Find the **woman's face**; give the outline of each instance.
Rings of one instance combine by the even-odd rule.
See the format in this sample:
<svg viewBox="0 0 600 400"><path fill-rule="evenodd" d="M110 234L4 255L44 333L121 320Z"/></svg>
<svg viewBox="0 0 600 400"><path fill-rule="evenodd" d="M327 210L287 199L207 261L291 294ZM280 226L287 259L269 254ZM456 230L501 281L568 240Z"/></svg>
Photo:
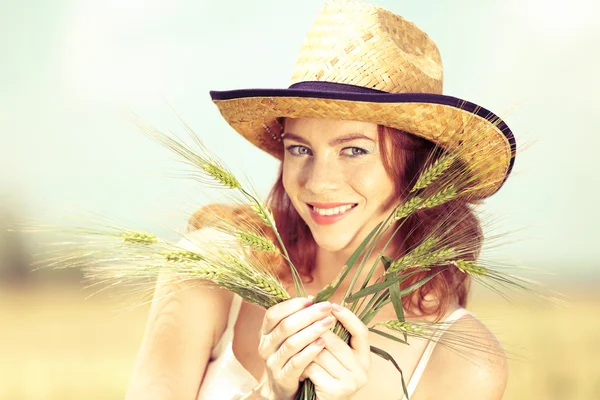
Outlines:
<svg viewBox="0 0 600 400"><path fill-rule="evenodd" d="M329 251L353 250L375 226L389 215L395 205L394 194L394 184L385 169L379 149L377 124L364 122L310 118L289 119L285 121L283 173L283 185L296 210L310 228L316 243L322 248Z"/></svg>

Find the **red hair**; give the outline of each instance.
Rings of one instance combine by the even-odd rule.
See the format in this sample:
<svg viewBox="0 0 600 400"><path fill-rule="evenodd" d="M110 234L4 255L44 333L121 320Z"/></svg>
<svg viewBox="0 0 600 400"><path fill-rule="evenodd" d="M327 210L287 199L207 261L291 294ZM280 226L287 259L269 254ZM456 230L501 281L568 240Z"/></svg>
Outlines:
<svg viewBox="0 0 600 400"><path fill-rule="evenodd" d="M394 238L396 248L400 249L400 254L387 254L394 258L404 254L417 245L443 222L451 228L444 234L444 238L463 243L468 243L467 248L461 255L461 259L475 261L480 251L483 238L479 221L471 209L468 201L459 198L433 208L419 211L407 218ZM378 131L380 152L383 156L383 163L386 171L395 184L395 191L399 202L409 190L421 172L444 153L431 142L411 134L389 127L379 126ZM272 210L278 231L293 263L305 280L309 280L316 261L317 245L308 226L296 211L285 191L282 180L283 163L279 171L279 175L267 199L267 204ZM436 315L440 317L445 314L450 303L456 301L462 306L466 306L470 283L469 277L453 266L443 266L442 271L419 289L403 298L403 306L409 315ZM207 213L217 213L233 222L256 218L256 225L262 224L248 207L231 207L220 205L213 205L201 208L190 220L190 229L197 229L202 226L202 221ZM255 254L275 267L281 279L290 281L291 277L287 264L279 257ZM415 274L402 282L401 287L406 287L426 277L439 271L438 267L431 270ZM273 232L264 230L265 234L275 239Z"/></svg>
<svg viewBox="0 0 600 400"><path fill-rule="evenodd" d="M458 239L468 244L468 249L460 258L473 261L477 258L482 242L482 234L479 222L466 200L457 199L431 209L419 211L408 218L393 239L402 253L388 256L398 257L415 247L437 227L441 221L451 228L451 232L446 232L444 236L454 241ZM437 146L426 140L393 128L379 126L379 144L385 169L395 184L395 191L399 201L407 193L421 172L443 154ZM282 177L282 167L280 167L279 176L268 197L267 203L273 212L279 233L295 266L303 276L310 276L316 260L317 245L308 226L295 210L283 186ZM470 283L469 277L453 266L446 267L426 284L403 299L404 308L412 315L444 315L450 303L456 300L462 307L466 306ZM401 286L406 287L438 271L435 267L428 272L422 272L414 275L403 282ZM432 295L435 301L427 301L426 295Z"/></svg>

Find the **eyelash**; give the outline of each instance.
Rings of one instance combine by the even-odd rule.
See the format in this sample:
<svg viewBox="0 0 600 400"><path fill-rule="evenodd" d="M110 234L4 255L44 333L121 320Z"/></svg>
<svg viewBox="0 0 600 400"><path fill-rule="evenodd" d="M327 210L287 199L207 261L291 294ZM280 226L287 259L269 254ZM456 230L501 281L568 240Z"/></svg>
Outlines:
<svg viewBox="0 0 600 400"><path fill-rule="evenodd" d="M286 147L286 149L292 156L299 157L303 155L306 155L306 153L302 154L298 154L293 151L295 149L303 148L308 150L308 148L304 146L298 145L291 145ZM360 150L361 154L347 155L346 156L346 157L353 158L359 157L365 155L369 153L368 151L362 148L358 147L347 147L342 149L342 151L348 149L356 149Z"/></svg>

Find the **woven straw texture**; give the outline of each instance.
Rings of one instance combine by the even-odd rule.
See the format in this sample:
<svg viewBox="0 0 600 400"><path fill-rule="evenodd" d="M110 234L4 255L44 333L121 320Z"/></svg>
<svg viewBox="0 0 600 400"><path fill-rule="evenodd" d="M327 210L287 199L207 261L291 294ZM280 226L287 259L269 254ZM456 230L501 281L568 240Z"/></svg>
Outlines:
<svg viewBox="0 0 600 400"><path fill-rule="evenodd" d="M384 9L360 1L332 0L326 3L307 35L301 48L293 71L291 84L306 81L322 81L356 85L392 93L442 93L443 75L440 54L434 42L414 24ZM491 121L457 107L428 103L390 103L301 97L257 96L214 101L222 115L235 130L255 145L279 159L283 159L282 128L278 117L309 117L367 121L396 128L423 137L450 151L454 151L468 143L473 149L461 154L461 158L480 175L476 197L487 197L501 186L509 169L512 154L510 144L498 127L500 120Z"/></svg>
<svg viewBox="0 0 600 400"><path fill-rule="evenodd" d="M440 54L435 43L422 31L412 23L386 10L358 1L338 1L329 1L318 16L300 48L291 79L291 84L303 81L324 81L356 85L394 93L413 92L442 93L442 64Z"/></svg>

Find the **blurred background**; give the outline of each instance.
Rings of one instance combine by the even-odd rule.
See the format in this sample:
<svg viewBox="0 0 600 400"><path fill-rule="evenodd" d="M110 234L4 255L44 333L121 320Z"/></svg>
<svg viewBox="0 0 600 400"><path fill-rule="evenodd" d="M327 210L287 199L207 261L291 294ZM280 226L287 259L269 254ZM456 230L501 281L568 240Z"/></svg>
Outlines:
<svg viewBox="0 0 600 400"><path fill-rule="evenodd" d="M181 125L164 98L236 174L249 176L260 193L266 195L276 176L277 162L239 137L221 118L207 91L255 87L287 87L297 50L323 2L319 0L289 1L89 0L23 1L0 4L0 266L0 399L122 399L143 332L148 306L127 307L136 302L117 290L92 296L94 289L85 289L79 271L33 271L30 265L54 237L27 233L19 227L43 224L60 227L66 220L86 221L93 216L125 226L154 231L167 240L177 240L191 212L215 197L191 181L170 176L182 169L171 154L143 135L122 114L129 108L156 127L182 133ZM494 230L508 233L509 243L494 252L492 257L535 270L526 274L565 296L565 305L553 307L519 299L508 301L476 286L470 307L498 336L505 346L526 357L525 361L511 360L507 399L600 399L599 336L600 286L598 228L600 221L597 151L599 145L600 27L595 20L600 8L595 0L507 0L501 1L375 0L371 1L416 23L434 39L441 50L445 72L445 93L475 102L505 118L522 148L509 181L481 207L494 223Z"/></svg>

